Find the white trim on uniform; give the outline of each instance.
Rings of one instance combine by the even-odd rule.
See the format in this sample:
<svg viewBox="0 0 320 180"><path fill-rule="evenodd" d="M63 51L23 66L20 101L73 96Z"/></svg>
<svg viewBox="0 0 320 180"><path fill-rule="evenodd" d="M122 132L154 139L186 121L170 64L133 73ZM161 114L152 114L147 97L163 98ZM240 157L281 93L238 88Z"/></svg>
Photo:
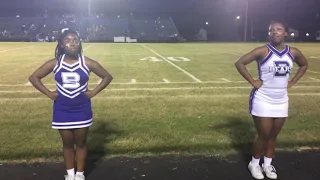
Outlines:
<svg viewBox="0 0 320 180"><path fill-rule="evenodd" d="M91 126L93 124L93 120L91 117L91 119L83 121L75 122L52 122L52 128L55 129L69 129L82 128Z"/></svg>
<svg viewBox="0 0 320 180"><path fill-rule="evenodd" d="M72 129L83 128L91 126L93 123L92 121L90 124L81 125L69 126L52 126L53 129Z"/></svg>
<svg viewBox="0 0 320 180"><path fill-rule="evenodd" d="M73 122L52 122L53 125L74 125L79 124L90 123L88 122L92 121L92 117L91 119L83 121Z"/></svg>

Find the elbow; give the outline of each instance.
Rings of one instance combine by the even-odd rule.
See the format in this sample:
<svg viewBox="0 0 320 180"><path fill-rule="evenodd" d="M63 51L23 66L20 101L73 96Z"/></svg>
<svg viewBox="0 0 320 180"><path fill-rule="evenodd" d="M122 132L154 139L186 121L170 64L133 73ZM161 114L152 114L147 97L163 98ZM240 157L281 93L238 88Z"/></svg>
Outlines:
<svg viewBox="0 0 320 180"><path fill-rule="evenodd" d="M109 82L111 83L113 80L113 78L110 74L109 80L110 78Z"/></svg>
<svg viewBox="0 0 320 180"><path fill-rule="evenodd" d="M238 61L234 63L234 65L238 70L238 67L242 64Z"/></svg>
<svg viewBox="0 0 320 180"><path fill-rule="evenodd" d="M111 82L113 80L113 76L109 74L110 75L108 75L102 78L105 80L109 82Z"/></svg>
<svg viewBox="0 0 320 180"><path fill-rule="evenodd" d="M28 79L31 84L33 84L38 80L39 80L41 79L37 77L37 76L33 74L28 78L30 79Z"/></svg>
<svg viewBox="0 0 320 180"><path fill-rule="evenodd" d="M305 72L308 68L308 64L304 65L303 65L299 67L299 68L304 70Z"/></svg>
<svg viewBox="0 0 320 180"><path fill-rule="evenodd" d="M108 80L109 78L110 82L113 80L113 76L111 75L109 75Z"/></svg>
<svg viewBox="0 0 320 180"><path fill-rule="evenodd" d="M28 78L29 82L32 82L34 80L35 76L33 74Z"/></svg>

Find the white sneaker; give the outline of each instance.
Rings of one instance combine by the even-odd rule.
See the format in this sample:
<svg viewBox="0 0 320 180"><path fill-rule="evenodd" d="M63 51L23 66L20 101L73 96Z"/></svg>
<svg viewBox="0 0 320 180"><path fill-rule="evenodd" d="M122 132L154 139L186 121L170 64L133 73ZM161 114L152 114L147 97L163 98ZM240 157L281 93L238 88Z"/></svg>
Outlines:
<svg viewBox="0 0 320 180"><path fill-rule="evenodd" d="M73 180L85 180L85 176L83 175L76 174L75 177L75 179Z"/></svg>
<svg viewBox="0 0 320 180"><path fill-rule="evenodd" d="M65 175L65 180L74 180L76 178L74 176L70 175Z"/></svg>
<svg viewBox="0 0 320 180"><path fill-rule="evenodd" d="M273 179L277 179L276 168L275 170L274 166L270 165L266 165L262 164L262 168L268 178Z"/></svg>
<svg viewBox="0 0 320 180"><path fill-rule="evenodd" d="M253 165L251 162L251 160L248 166L248 168L251 173L253 177L253 178L258 179L264 179L264 177L262 169L260 165L259 164L257 165Z"/></svg>

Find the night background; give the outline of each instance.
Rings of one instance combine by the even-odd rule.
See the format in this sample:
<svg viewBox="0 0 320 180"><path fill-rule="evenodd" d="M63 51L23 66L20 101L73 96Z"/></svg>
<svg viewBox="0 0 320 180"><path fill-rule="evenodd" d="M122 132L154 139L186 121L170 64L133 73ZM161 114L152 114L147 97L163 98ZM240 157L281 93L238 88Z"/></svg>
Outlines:
<svg viewBox="0 0 320 180"><path fill-rule="evenodd" d="M46 9L48 17L66 14L72 14L78 18L82 16L88 16L90 10L92 16L103 13L104 17L116 17L121 14L121 18L126 18L130 17L134 19L141 18L139 19L154 17L172 17L180 36L184 38L188 41L197 41L196 35L199 33L200 28L204 28L207 32L207 41L243 41L245 28L246 6L247 0L147 0L109 0L105 1L99 0L68 0L64 1L60 0L29 0L27 1L17 0L2 2L0 16L5 17L13 17L17 15L24 17L44 16ZM268 24L272 21L281 21L287 23L289 27L299 32L294 39L296 41L316 41L316 32L320 30L319 1L315 0L248 0L247 19L247 41L265 41L266 39ZM307 32L310 36L305 36Z"/></svg>

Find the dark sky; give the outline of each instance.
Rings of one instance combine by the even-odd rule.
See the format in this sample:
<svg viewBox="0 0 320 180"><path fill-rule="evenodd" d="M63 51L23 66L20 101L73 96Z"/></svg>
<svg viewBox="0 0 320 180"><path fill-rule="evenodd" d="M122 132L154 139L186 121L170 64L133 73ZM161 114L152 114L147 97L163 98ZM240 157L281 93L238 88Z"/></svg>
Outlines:
<svg viewBox="0 0 320 180"><path fill-rule="evenodd" d="M117 10L114 8L118 8L122 9L125 8L126 4L129 4L135 9L145 10L150 8L155 11L173 11L177 10L182 11L187 11L191 9L199 8L207 10L223 9L228 12L237 10L242 6L246 0L91 0L91 3L97 8L101 7L110 10ZM262 11L266 10L281 11L288 10L290 9L296 12L307 12L316 9L319 0L249 0L250 4L253 6L255 11ZM55 7L53 6L60 7L64 5L86 5L89 0L9 0L1 3L1 8L5 8L12 7L10 8L23 7Z"/></svg>
<svg viewBox="0 0 320 180"><path fill-rule="evenodd" d="M248 0L91 0L92 10L119 11L153 12L169 12L167 13L179 12L208 13L220 12L220 14L243 13L245 8L245 2ZM249 0L249 12L258 15L282 14L286 16L290 15L295 16L303 16L303 13L315 13L319 10L320 0ZM67 9L75 11L86 11L87 9L88 0L7 0L3 2L2 1L0 9L7 10L9 9L22 9L39 10L46 7L58 9Z"/></svg>
<svg viewBox="0 0 320 180"><path fill-rule="evenodd" d="M99 11L107 13L124 13L128 12L139 13L159 13L172 16L179 27L181 27L193 33L202 26L211 31L222 31L229 28L234 28L236 23L237 27L243 30L245 10L245 2L248 0L91 0L91 11L95 12ZM269 23L273 20L279 20L289 24L290 27L303 31L313 31L320 30L320 15L318 18L316 13L320 12L320 0L249 0L248 17L248 24L254 23L254 30L258 32L264 33ZM88 0L7 0L1 3L0 11L0 15L11 14L37 13L41 14L46 7L53 10L88 13ZM241 16L240 20L236 21L235 16ZM209 26L205 26L205 21L209 21Z"/></svg>

